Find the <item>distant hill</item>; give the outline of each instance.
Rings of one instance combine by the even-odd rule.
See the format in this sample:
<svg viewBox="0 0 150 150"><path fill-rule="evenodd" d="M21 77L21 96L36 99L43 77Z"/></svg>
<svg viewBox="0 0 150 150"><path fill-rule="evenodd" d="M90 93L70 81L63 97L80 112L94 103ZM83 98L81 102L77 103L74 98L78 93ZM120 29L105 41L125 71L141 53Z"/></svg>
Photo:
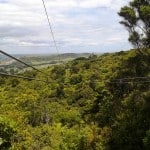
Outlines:
<svg viewBox="0 0 150 150"><path fill-rule="evenodd" d="M35 62L39 63L45 61L49 62L52 61L57 61L59 60L59 56L61 61L62 61L74 59L80 57L87 57L91 55L90 53L83 53L79 54L75 53L63 53L65 54L55 55L56 54L50 55L35 55L35 56L33 55L29 55L21 57L19 58L22 60L30 63Z"/></svg>
<svg viewBox="0 0 150 150"><path fill-rule="evenodd" d="M18 54L12 55L27 63L33 66L40 67L46 67L54 64L66 62L80 57L84 57L86 58L90 56L92 54L88 53L63 53L65 54L60 54L59 56L55 54L34 54ZM22 71L27 68L26 67L18 62L13 60L12 59L7 57L3 55L0 55L0 67L3 68L3 71L8 72L11 70L15 70L12 72L16 73L21 71L20 70ZM60 61L59 63L59 59L60 57Z"/></svg>

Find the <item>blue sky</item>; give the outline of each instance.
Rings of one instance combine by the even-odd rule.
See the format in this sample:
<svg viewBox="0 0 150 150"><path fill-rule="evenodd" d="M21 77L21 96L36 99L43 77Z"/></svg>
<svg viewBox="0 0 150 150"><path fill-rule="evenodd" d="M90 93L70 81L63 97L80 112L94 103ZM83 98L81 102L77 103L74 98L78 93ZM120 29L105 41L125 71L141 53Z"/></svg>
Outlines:
<svg viewBox="0 0 150 150"><path fill-rule="evenodd" d="M121 19L117 14L121 7L128 4L129 0L45 0L45 2L48 12L59 51L59 53L74 52L78 53L85 52L99 53L108 52L113 52L122 50L126 50L131 48L131 46L128 42L128 33L123 26L118 23ZM0 48L10 53L56 53L56 49L54 48L54 44L52 39L42 4L42 0L0 0L0 11L1 9L0 18Z"/></svg>

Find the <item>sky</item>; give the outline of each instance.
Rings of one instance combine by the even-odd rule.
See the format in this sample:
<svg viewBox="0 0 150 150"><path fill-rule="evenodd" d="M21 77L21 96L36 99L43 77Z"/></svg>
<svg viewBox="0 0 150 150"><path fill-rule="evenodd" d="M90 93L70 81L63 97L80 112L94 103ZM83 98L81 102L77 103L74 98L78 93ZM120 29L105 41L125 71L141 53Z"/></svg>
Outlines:
<svg viewBox="0 0 150 150"><path fill-rule="evenodd" d="M113 52L123 50L127 50L131 48L131 46L128 42L128 33L126 30L119 22L121 19L117 13L120 9L122 7L128 4L129 0L45 0L45 3L55 38L59 53L85 53L83 52L98 53ZM28 54L51 53L57 53L48 24L43 5L42 0L0 0L0 49L13 54Z"/></svg>

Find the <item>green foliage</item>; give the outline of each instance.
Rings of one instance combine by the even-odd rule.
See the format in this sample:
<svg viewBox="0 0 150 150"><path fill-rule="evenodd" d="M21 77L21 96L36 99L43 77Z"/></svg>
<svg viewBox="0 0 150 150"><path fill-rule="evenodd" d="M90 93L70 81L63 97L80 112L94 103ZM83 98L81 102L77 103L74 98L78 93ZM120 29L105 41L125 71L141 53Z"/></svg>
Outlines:
<svg viewBox="0 0 150 150"><path fill-rule="evenodd" d="M146 150L149 150L150 148L150 131L149 129L146 133L146 135L144 139L143 138L144 145Z"/></svg>
<svg viewBox="0 0 150 150"><path fill-rule="evenodd" d="M14 122L10 120L5 117L0 117L0 148L1 150L5 150L9 149L12 145L13 137L16 132L15 122L14 124Z"/></svg>
<svg viewBox="0 0 150 150"><path fill-rule="evenodd" d="M142 48L150 48L150 1L148 0L132 0L129 4L129 6L125 6L121 8L120 12L118 13L123 19L124 20L119 23L123 24L126 27L129 32L129 40L135 48L141 49Z"/></svg>
<svg viewBox="0 0 150 150"><path fill-rule="evenodd" d="M0 77L0 148L6 150L10 149L15 150L67 150L135 150L140 150L149 149L150 142L149 138L150 122L150 91L149 93L150 85L148 79L138 80L140 79L135 79L128 83L114 83L115 79L141 76L150 77L150 50L146 48L141 56L135 49L127 52L120 52L113 54L105 54L101 56L91 56L85 59L81 58L67 63L43 69L45 73L49 74L47 83L4 77ZM29 71L25 74L45 81L45 76L39 73L35 73L34 71ZM140 82L145 80L145 83Z"/></svg>

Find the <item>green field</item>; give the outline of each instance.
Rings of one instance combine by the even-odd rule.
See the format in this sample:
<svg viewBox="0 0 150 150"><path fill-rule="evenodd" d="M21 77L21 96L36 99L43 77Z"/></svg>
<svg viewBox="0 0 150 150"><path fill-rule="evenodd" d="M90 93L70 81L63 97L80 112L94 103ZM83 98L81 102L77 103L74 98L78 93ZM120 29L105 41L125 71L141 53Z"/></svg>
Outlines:
<svg viewBox="0 0 150 150"><path fill-rule="evenodd" d="M15 55L15 57L16 57L28 64L38 68L42 68L47 67L53 65L62 63L67 62L80 57L86 57L86 58L92 54L88 53L83 53L79 54L75 53L64 53L66 54L54 55L43 55L45 54L37 55ZM26 70L28 70L30 69L20 63L4 56L0 55L0 71L2 72L13 73L18 73L22 72Z"/></svg>

